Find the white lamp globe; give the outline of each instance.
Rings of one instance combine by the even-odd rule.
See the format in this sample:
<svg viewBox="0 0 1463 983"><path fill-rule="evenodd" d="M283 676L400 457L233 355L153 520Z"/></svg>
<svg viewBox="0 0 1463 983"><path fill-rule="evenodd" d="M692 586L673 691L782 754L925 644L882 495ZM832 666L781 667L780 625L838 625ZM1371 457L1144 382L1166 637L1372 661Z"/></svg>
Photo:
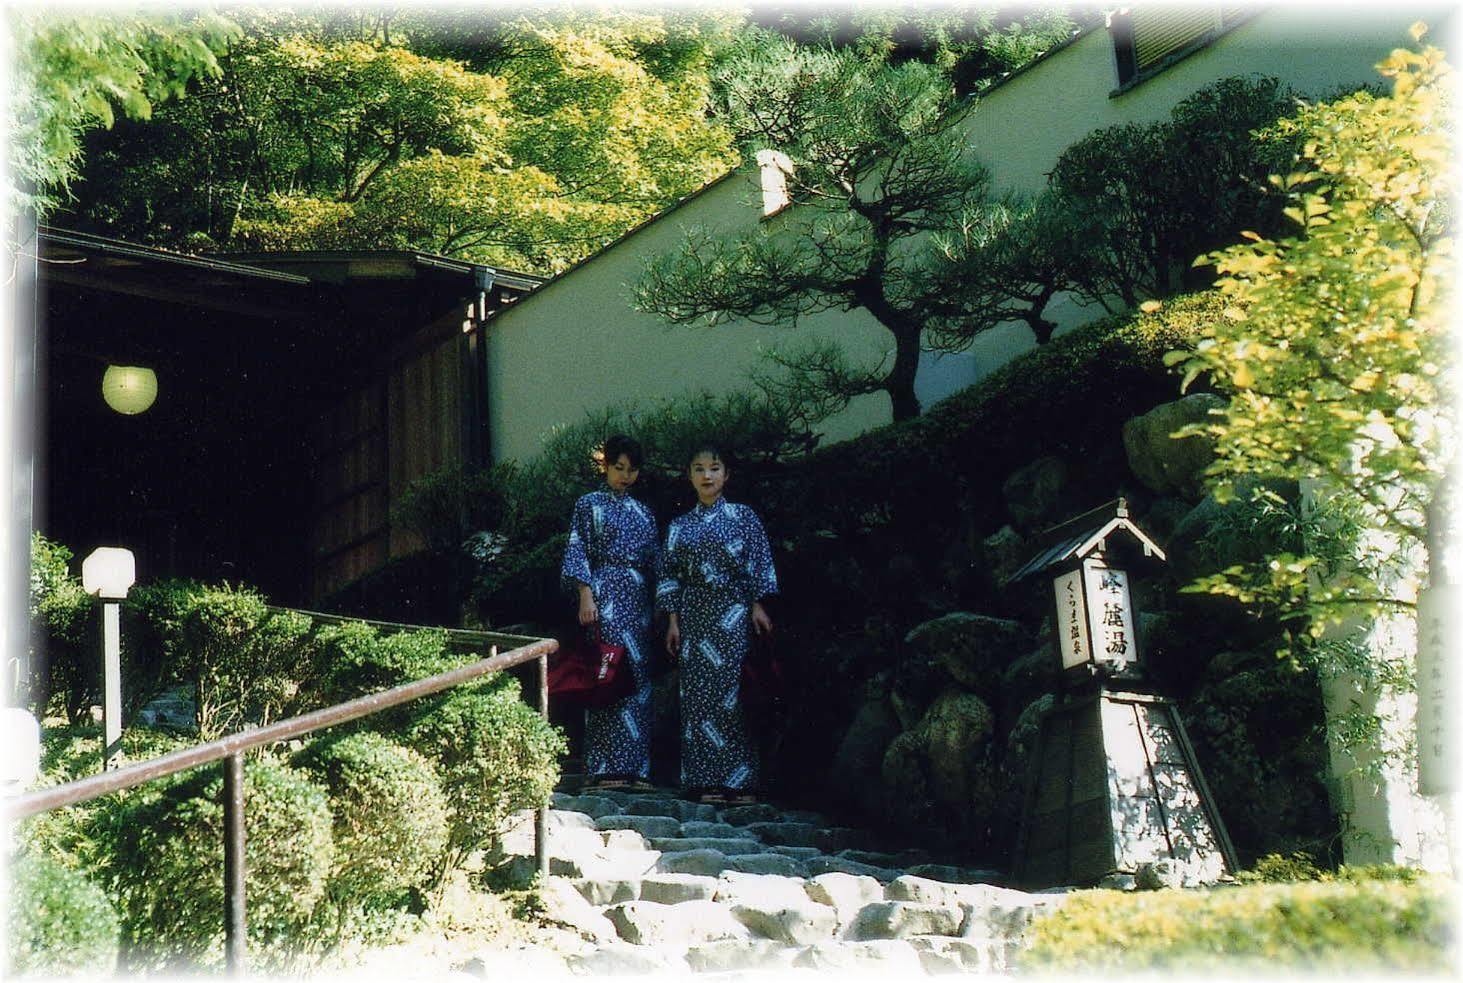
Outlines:
<svg viewBox="0 0 1463 983"><path fill-rule="evenodd" d="M117 412L126 415L136 415L145 411L153 405L157 395L157 377L153 370L145 367L109 365L105 371L102 382L102 395L108 406Z"/></svg>

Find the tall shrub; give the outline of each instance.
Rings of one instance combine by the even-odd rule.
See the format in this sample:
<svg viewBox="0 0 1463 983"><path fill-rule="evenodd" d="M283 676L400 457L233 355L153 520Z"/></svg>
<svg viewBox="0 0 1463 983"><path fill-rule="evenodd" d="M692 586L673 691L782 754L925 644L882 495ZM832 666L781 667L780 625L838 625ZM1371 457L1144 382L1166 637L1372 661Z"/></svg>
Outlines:
<svg viewBox="0 0 1463 983"><path fill-rule="evenodd" d="M20 974L53 976L74 973L109 975L116 969L120 930L118 915L103 891L83 874L47 857L26 853L12 865L6 932L7 942L7 976Z"/></svg>

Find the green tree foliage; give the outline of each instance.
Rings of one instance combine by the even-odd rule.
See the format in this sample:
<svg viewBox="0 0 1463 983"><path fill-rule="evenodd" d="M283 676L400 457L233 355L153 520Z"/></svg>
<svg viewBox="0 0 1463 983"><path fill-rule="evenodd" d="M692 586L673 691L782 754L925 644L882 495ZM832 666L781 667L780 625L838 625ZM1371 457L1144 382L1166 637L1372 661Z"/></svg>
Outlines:
<svg viewBox="0 0 1463 983"><path fill-rule="evenodd" d="M227 20L206 14L128 16L74 15L60 16L37 7L7 9L6 16L14 47L15 84L7 110L10 181L7 204L13 215L27 209L44 219L68 193L82 157L82 135L92 128L113 126L118 111L133 119L149 119L157 103L182 94L191 79L218 72L215 52L234 29Z"/></svg>
<svg viewBox="0 0 1463 983"><path fill-rule="evenodd" d="M1150 124L1126 124L1097 130L1065 150L1051 172L1045 195L1052 199L1048 207L1064 219L1050 230L1061 240L1081 247L1067 250L1066 284L1085 300L1113 309L1132 307L1146 298L1163 296L1197 284L1185 283L1183 271L1198 253L1236 241L1242 229L1268 231L1276 217L1264 178L1291 148L1283 140L1260 141L1252 134L1295 109L1296 97L1274 77L1236 77L1220 80L1180 102L1166 120Z"/></svg>
<svg viewBox="0 0 1463 983"><path fill-rule="evenodd" d="M1451 72L1437 47L1395 51L1377 67L1392 82L1392 93L1381 98L1365 92L1305 109L1278 129L1303 141L1297 169L1272 181L1289 197L1293 236L1275 239L1247 232L1248 242L1203 257L1223 274L1218 286L1228 302L1226 316L1207 325L1195 347L1169 356L1185 373L1185 385L1204 375L1231 398L1217 418L1179 433L1204 433L1215 440L1217 458L1210 472L1220 495L1229 497L1241 476L1315 479L1331 490L1362 527L1388 537L1403 550L1426 546L1453 439L1441 407L1449 406L1447 308L1452 271L1448 121ZM1236 566L1202 586L1308 619L1310 635L1319 637L1330 623L1367 606L1405 607L1403 600L1362 577L1319 577L1321 556L1285 551L1257 565Z"/></svg>
<svg viewBox="0 0 1463 983"><path fill-rule="evenodd" d="M975 92L1069 38L1082 25L1096 23L1097 9L1064 4L1009 6L986 3L954 2L923 6L863 4L849 5L764 6L753 10L753 21L805 44L818 44L850 49L868 59L893 61L918 60L932 64L951 75L960 93Z"/></svg>
<svg viewBox="0 0 1463 983"><path fill-rule="evenodd" d="M987 195L987 172L965 155L953 89L937 70L916 61L897 66L868 62L849 52L805 49L766 35L752 39L721 69L719 115L733 131L745 154L772 147L788 155L794 166L788 190L800 203L772 228L732 238L707 230L691 229L679 250L650 261L635 288L636 305L678 324L713 323L733 318L771 324L793 324L801 316L829 310L866 309L894 338L893 364L871 368L830 364L825 384L841 398L882 391L888 393L897 421L919 415L914 383L921 348L964 343L944 336L937 314L947 308L947 299L931 289L927 268L942 261L928 234L950 227Z"/></svg>
<svg viewBox="0 0 1463 983"><path fill-rule="evenodd" d="M709 34L667 26L665 18L650 16L558 16L497 22L479 13L354 16L257 11L239 15L245 31L220 57L221 77L198 84L195 96L152 120L93 141L82 210L89 218L137 239L204 249L379 248L421 249L545 273L557 271L681 195L687 194L735 162L724 131L705 120Z"/></svg>

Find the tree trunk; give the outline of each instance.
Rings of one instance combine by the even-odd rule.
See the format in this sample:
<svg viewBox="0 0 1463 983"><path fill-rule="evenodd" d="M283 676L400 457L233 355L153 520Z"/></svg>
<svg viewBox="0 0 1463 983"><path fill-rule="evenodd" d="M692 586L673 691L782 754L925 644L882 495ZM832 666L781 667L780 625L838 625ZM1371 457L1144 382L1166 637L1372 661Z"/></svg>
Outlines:
<svg viewBox="0 0 1463 983"><path fill-rule="evenodd" d="M886 379L885 388L891 399L892 417L895 422L916 418L920 415L921 407L915 392L915 383L920 351L920 336L918 330L906 330L895 332L895 356L894 363Z"/></svg>

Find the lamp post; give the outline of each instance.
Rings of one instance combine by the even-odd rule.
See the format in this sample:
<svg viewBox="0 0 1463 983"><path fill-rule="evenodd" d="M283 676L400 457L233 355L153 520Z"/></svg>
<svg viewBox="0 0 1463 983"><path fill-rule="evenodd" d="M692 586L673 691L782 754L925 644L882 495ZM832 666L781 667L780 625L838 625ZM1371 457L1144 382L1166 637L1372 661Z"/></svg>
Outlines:
<svg viewBox="0 0 1463 983"><path fill-rule="evenodd" d="M101 628L103 655L103 678L104 686L103 715L104 738L103 747L103 771L115 767L114 757L119 747L121 730L120 663L120 602L135 582L135 558L129 550L113 547L102 547L95 550L83 560L82 573L84 591L98 597L102 608Z"/></svg>
<svg viewBox="0 0 1463 983"><path fill-rule="evenodd" d="M1061 676L1058 700L1042 719L1017 850L1017 881L1034 886L1095 883L1112 874L1135 875L1146 865L1167 861L1174 867L1175 879L1187 884L1213 881L1236 869L1236 858L1173 702L1155 691L1141 654L1127 566L1161 564L1166 554L1130 518L1125 500L1121 499L1048 530L1041 550L1009 579L1051 575Z"/></svg>

